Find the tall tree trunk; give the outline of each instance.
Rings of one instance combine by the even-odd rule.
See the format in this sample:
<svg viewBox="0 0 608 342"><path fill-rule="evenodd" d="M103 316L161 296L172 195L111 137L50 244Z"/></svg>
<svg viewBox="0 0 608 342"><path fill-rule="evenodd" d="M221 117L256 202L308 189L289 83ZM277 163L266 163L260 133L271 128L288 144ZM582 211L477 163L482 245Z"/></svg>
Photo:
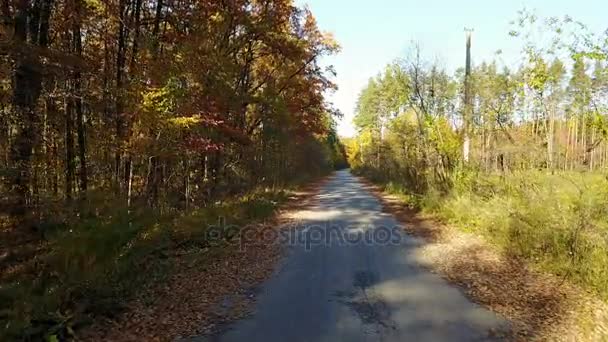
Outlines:
<svg viewBox="0 0 608 342"><path fill-rule="evenodd" d="M595 156L596 150L595 145L596 133L595 129L592 129L591 136L590 146L592 146L592 150L590 151L589 160L589 170L592 171L593 171L595 164Z"/></svg>
<svg viewBox="0 0 608 342"><path fill-rule="evenodd" d="M465 81L464 107L463 124L463 159L465 163L469 163L470 147L471 142L470 133L470 125L472 116L471 81L471 31L467 31L466 42L466 48Z"/></svg>
<svg viewBox="0 0 608 342"><path fill-rule="evenodd" d="M56 199L59 195L59 164L58 166L59 160L59 149L58 144L55 138L53 138L52 153L53 168L52 177L52 189L53 195Z"/></svg>
<svg viewBox="0 0 608 342"><path fill-rule="evenodd" d="M160 24L162 12L163 4L163 0L157 0L155 12L155 17L153 26L153 30L152 34L154 39L154 43L152 47L153 51L157 51L158 49L159 36L160 28Z"/></svg>
<svg viewBox="0 0 608 342"><path fill-rule="evenodd" d="M573 149L571 169L573 169L577 166L579 154L578 151L578 125L579 119L577 116L574 121L573 134L574 132L573 141Z"/></svg>
<svg viewBox="0 0 608 342"><path fill-rule="evenodd" d="M127 161L128 169L126 172L128 172L127 180L127 207L130 208L131 206L132 196L132 192L133 174L132 159L130 155L129 156Z"/></svg>
<svg viewBox="0 0 608 342"><path fill-rule="evenodd" d="M73 123L74 101L70 98L66 98L65 119L65 163L66 171L65 194L68 201L72 200L73 196L73 190L75 169L74 150ZM69 90L72 87L68 87Z"/></svg>
<svg viewBox="0 0 608 342"><path fill-rule="evenodd" d="M138 44L140 28L140 17L142 0L136 0L133 14L135 18L135 31L133 40L131 60L129 66L129 73L134 73L136 58L138 51ZM132 191L133 167L133 159L130 150L125 150L125 181L127 185L127 204L129 207L131 203ZM133 120L134 118L130 116L125 116L123 120L125 135L122 140L128 145L132 134Z"/></svg>
<svg viewBox="0 0 608 342"><path fill-rule="evenodd" d="M111 107L111 78L111 58L108 40L103 38L109 35L108 25L105 25L104 33L100 33L100 38L103 42L104 60L103 67L102 88L103 111L104 125L110 122L113 120L107 118L112 118ZM111 184L116 188L118 188L118 175L116 167L119 163L114 159L115 166L110 168L110 169L106 176L109 184ZM104 161L111 165L112 165L109 155L112 155L108 151L104 151ZM109 17L109 12L107 5L105 8L105 16Z"/></svg>
<svg viewBox="0 0 608 342"><path fill-rule="evenodd" d="M82 198L86 198L86 194L88 186L88 178L86 154L86 130L84 122L83 106L82 101L82 80L80 71L76 70L74 73L75 108L76 114L77 132L78 146L78 155L80 164L79 179L79 185ZM80 27L81 15L81 0L75 0L76 4L76 17L74 21L73 36L74 50L77 56L82 56L82 40Z"/></svg>
<svg viewBox="0 0 608 342"><path fill-rule="evenodd" d="M124 123L123 82L124 70L126 55L126 50L127 28L125 24L127 7L126 0L119 0L119 15L118 38L118 47L116 59L116 74L115 123L117 146L115 153L115 177L117 185L124 190L123 181L121 175L121 164L124 140Z"/></svg>
<svg viewBox="0 0 608 342"><path fill-rule="evenodd" d="M581 150L582 152L580 158L581 158L579 162L583 165L586 165L587 161L587 140L586 119L586 114L583 113L581 120Z"/></svg>
<svg viewBox="0 0 608 342"><path fill-rule="evenodd" d="M15 137L11 142L9 157L11 164L11 172L7 179L7 188L11 190L10 196L14 201L13 214L17 217L22 217L27 213L31 200L30 188L31 178L31 162L32 152L35 146L38 117L36 113L36 105L42 89L42 76L39 70L39 61L36 55L28 53L16 54L14 74L12 87L14 91L13 96L13 102L17 117L15 126ZM28 31L29 33L30 43L46 47L48 40L48 19L50 15L52 0L47 0L41 3L37 1L35 5L30 10L30 0L18 0L15 6L14 29L13 39L15 46L28 46ZM28 20L30 25L28 29Z"/></svg>
<svg viewBox="0 0 608 342"><path fill-rule="evenodd" d="M546 128L547 132L547 166L549 170L553 171L554 167L554 114L552 109L549 114L549 119L548 117L549 122Z"/></svg>
<svg viewBox="0 0 608 342"><path fill-rule="evenodd" d="M159 162L157 154L150 157L149 164L149 169L150 175L149 180L147 183L148 203L153 207L157 205L158 201L159 174L158 169ZM158 57L159 51L160 31L160 27L163 4L163 0L158 0L156 4L155 15L152 32L153 42L150 47L150 51L154 58ZM157 129L153 124L150 130L150 136L157 137Z"/></svg>
<svg viewBox="0 0 608 342"><path fill-rule="evenodd" d="M190 207L190 176L191 178L190 169L190 161L187 159L183 161L184 165L185 173L184 181L185 189L184 193L185 205L187 211Z"/></svg>

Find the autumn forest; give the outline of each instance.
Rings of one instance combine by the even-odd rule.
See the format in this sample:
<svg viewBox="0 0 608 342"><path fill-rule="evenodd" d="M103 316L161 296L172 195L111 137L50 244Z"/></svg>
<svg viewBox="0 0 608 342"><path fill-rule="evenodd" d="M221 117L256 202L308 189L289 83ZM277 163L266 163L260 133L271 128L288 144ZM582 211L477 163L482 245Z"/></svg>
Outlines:
<svg viewBox="0 0 608 342"><path fill-rule="evenodd" d="M264 187L279 188L317 177L344 164L344 155L335 130L336 111L324 99L324 93L332 90L331 70L319 66L319 59L340 49L330 35L321 32L309 10L294 7L291 1L58 0L7 0L1 2L0 100L1 212L3 224L18 227L3 232L3 251L17 243L21 249L2 256L3 281L16 281L21 275L13 274L17 264L30 269L46 284L31 284L28 290L3 288L2 307L19 297L13 290L28 298L56 282L55 276L37 266L33 258L53 254L56 247L38 246L38 239L62 241L65 228L78 229L75 225L118 225L116 235L107 231L107 239L118 239L113 246L104 245L99 253L118 255L141 231L137 224L143 217L169 215L192 209L209 207L218 201L239 196ZM28 337L26 328L40 317L29 306L10 313L8 331ZM66 252L65 260L78 265L77 251ZM65 302L47 308L51 312L66 310ZM125 227L112 215L115 210L125 216ZM73 275L85 270L63 270ZM51 328L60 318L49 318ZM97 251L81 251L93 255Z"/></svg>
<svg viewBox="0 0 608 342"><path fill-rule="evenodd" d="M542 274L570 300L564 310L577 311L577 339L595 340L608 323L606 303L608 296L608 113L608 38L570 17L544 17L526 9L513 14L512 29L503 36L521 46L517 61L504 61L499 41L492 59L477 57L474 30L462 34L462 66L452 72L425 50L424 42L413 41L406 52L369 80L353 103L355 136L339 137L338 124L345 116L329 100L337 90L335 69L326 60L340 52L340 44L319 26L310 8L292 0L0 0L0 336L0 340L29 341L110 340L173 340L184 334L205 334L202 322L219 321L209 303L220 306L225 296L243 293L242 286L257 286L273 272L280 253L268 244L254 243L245 250L234 248L235 233L223 227L278 226L279 214L305 204L340 169L357 179L382 202L382 194L390 196L407 215L431 220L438 226L487 241L485 247L518 269L484 272L436 268L443 277L469 290L499 288L503 282L477 278L494 272L516 280ZM515 322L543 321L515 333L526 341L531 331L546 331L558 320L536 308L546 302L521 280L496 291L510 294L504 301L466 293L473 300ZM208 235L210 226L224 228L220 237ZM170 311L176 321L156 323ZM512 290L531 300L512 299ZM573 294L584 296L587 307ZM437 239L449 247L449 238Z"/></svg>

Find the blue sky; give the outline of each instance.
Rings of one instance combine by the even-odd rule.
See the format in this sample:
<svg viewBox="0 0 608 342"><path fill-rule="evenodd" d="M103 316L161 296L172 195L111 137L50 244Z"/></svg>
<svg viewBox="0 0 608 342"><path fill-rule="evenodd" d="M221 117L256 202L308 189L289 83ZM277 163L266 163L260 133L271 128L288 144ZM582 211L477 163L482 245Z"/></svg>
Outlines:
<svg viewBox="0 0 608 342"><path fill-rule="evenodd" d="M338 74L335 80L339 89L330 99L345 115L339 124L339 134L351 137L355 132L352 121L357 96L368 80L383 70L384 66L399 57L404 57L413 41L418 42L426 58L436 59L451 72L464 64L464 27L473 28L473 63L493 60L498 49L503 51L501 58L506 65L518 65L520 48L516 40L507 35L511 28L509 22L517 18L517 11L526 8L543 17L568 15L588 25L594 31L599 32L607 29L608 0L532 0L528 1L494 0L375 0L371 1L357 0L295 0L298 5L308 5L316 17L321 30L332 32L343 49L338 55L326 58L322 63L333 64Z"/></svg>

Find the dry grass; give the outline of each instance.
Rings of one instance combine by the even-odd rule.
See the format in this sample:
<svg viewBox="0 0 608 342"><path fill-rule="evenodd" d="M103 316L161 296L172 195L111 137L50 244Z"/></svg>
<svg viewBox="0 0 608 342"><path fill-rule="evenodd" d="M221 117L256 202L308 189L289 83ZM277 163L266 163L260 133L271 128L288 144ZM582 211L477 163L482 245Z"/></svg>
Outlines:
<svg viewBox="0 0 608 342"><path fill-rule="evenodd" d="M580 288L571 284L559 277L535 270L517 258L501 253L480 236L464 232L442 224L430 217L422 215L406 205L398 198L385 193L379 188L367 182L368 189L375 193L382 202L385 210L395 215L404 225L410 234L424 238L426 242L422 248L421 257L428 267L461 288L472 300L502 315L513 323L513 340L530 341L608 341L608 305Z"/></svg>

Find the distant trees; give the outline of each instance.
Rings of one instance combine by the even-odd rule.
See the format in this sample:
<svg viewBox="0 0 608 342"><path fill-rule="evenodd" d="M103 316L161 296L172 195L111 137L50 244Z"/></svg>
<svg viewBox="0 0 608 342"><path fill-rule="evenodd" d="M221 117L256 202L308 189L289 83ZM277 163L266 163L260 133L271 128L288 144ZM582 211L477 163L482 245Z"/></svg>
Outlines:
<svg viewBox="0 0 608 342"><path fill-rule="evenodd" d="M45 202L84 200L91 191L121 197L127 206L136 201L152 206L202 204L226 194L264 184L272 185L291 181L294 175L317 174L337 163L335 150L340 149L333 123L334 110L324 101L323 93L335 87L318 63L320 57L337 52L338 46L329 35L320 32L311 13L295 6L291 0L257 1L76 0L14 0L1 3L0 108L1 198L5 212L20 219L40 215Z"/></svg>
<svg viewBox="0 0 608 342"><path fill-rule="evenodd" d="M549 47L538 46L529 32L538 29L537 17L522 11L517 30L510 35L524 39L523 64L516 70L500 69L495 62L483 62L472 67L469 81L465 71L459 70L453 75L448 75L438 64L422 62L418 46L414 47L411 56L387 67L385 72L372 79L360 95L354 122L359 132L358 138L349 142L350 161L353 165L373 170L381 177L409 182L411 188L422 191L430 186L449 187L463 161L469 160L466 167L491 172L503 172L533 168L553 170L595 170L608 168L608 151L606 117L608 105L605 99L606 83L606 48L600 39L594 40L584 27L568 18L547 20L539 26L554 36ZM376 133L380 127L387 127L384 136ZM470 135L470 150L465 146ZM383 151L382 162L376 155Z"/></svg>

